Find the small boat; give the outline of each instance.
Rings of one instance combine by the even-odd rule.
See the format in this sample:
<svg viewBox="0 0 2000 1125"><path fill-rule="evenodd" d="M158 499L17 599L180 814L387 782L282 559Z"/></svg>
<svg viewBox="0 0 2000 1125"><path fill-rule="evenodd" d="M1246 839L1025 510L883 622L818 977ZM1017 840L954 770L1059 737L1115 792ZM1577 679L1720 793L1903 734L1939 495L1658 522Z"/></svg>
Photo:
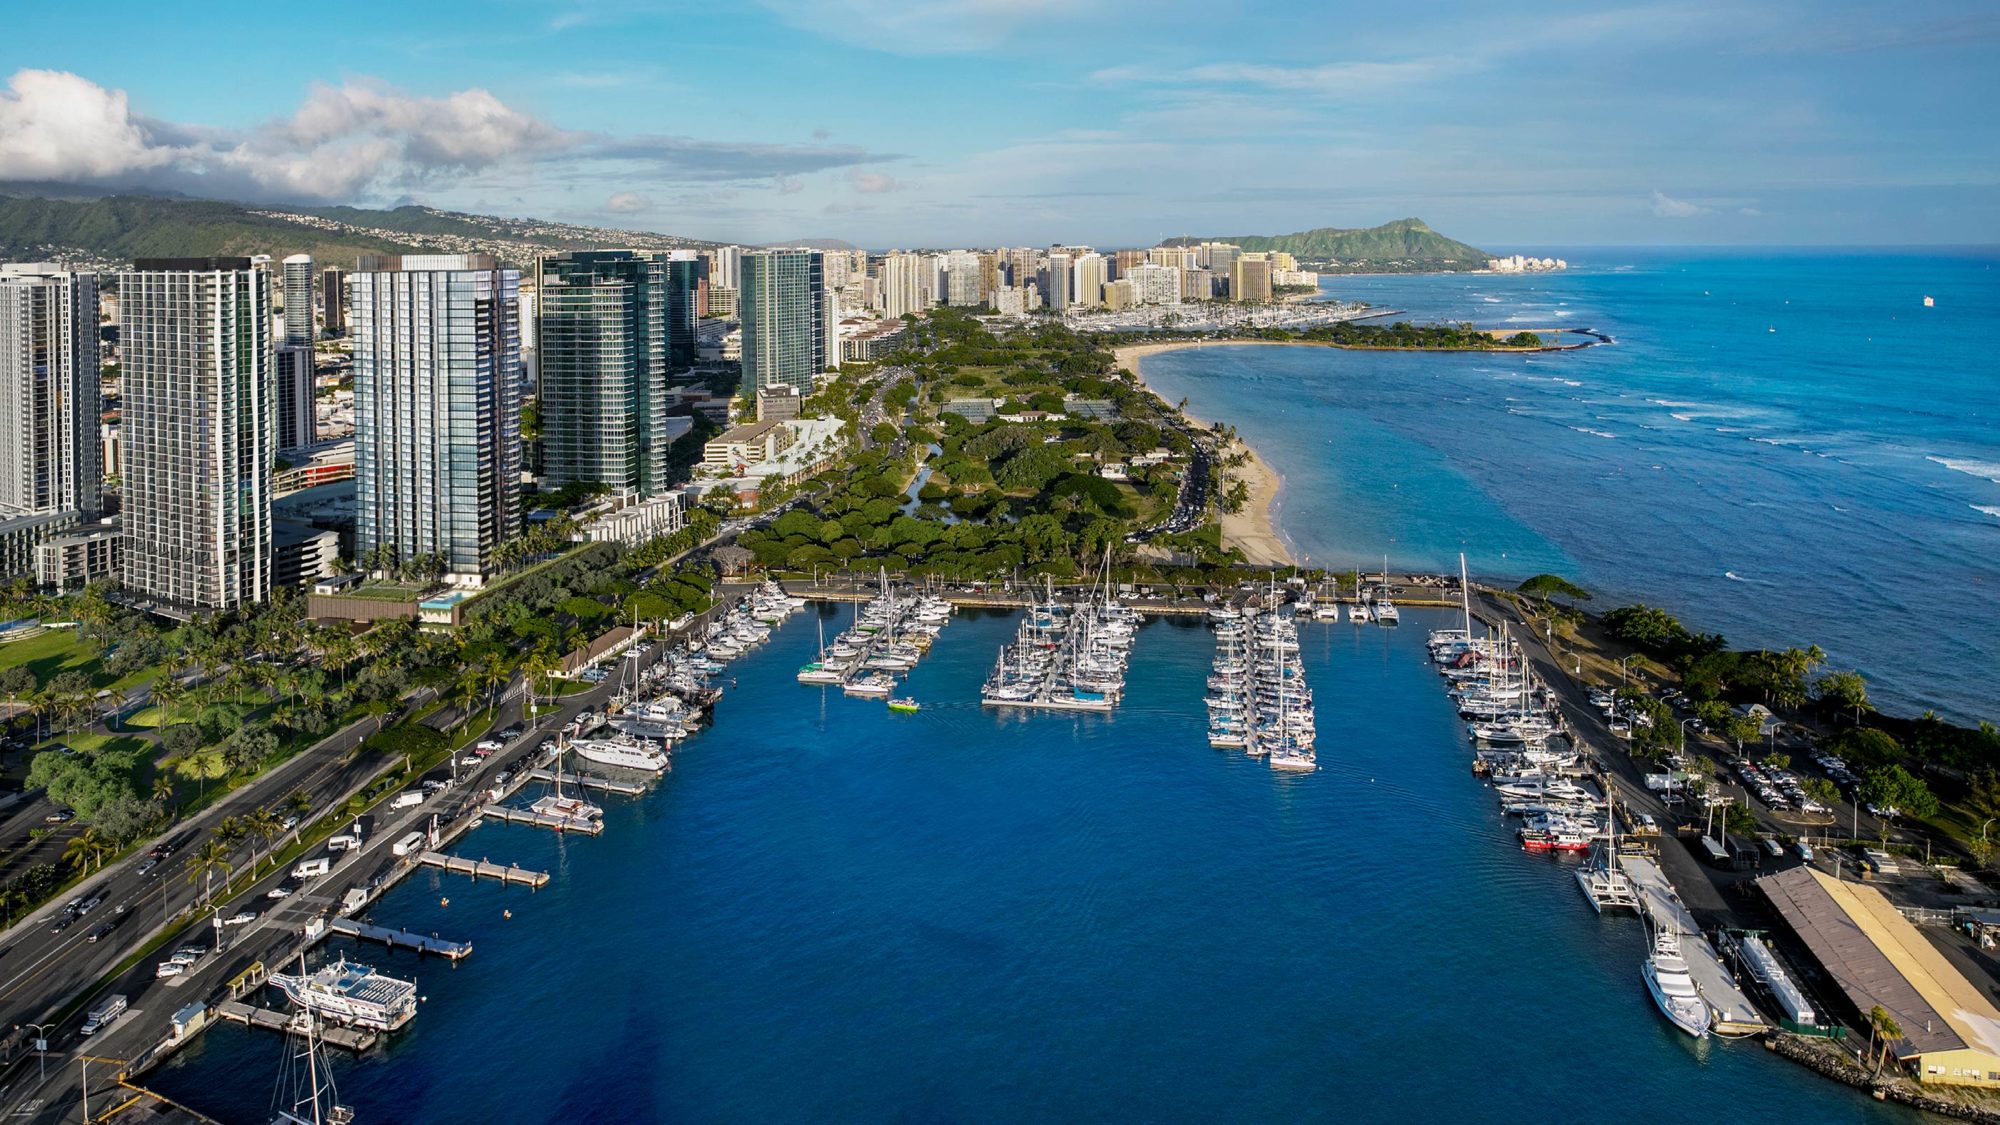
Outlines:
<svg viewBox="0 0 2000 1125"><path fill-rule="evenodd" d="M843 693L850 695L868 697L888 697L896 683L892 677L882 673L869 673L849 682L843 686Z"/></svg>
<svg viewBox="0 0 2000 1125"><path fill-rule="evenodd" d="M903 713L914 713L920 711L920 703L913 697L893 697L886 702L889 711Z"/></svg>
<svg viewBox="0 0 2000 1125"><path fill-rule="evenodd" d="M1679 933L1662 928L1656 935L1651 953L1641 964L1642 975L1650 992L1661 1011L1677 1027L1695 1038L1705 1038L1710 1030L1711 1012L1696 988L1680 950Z"/></svg>

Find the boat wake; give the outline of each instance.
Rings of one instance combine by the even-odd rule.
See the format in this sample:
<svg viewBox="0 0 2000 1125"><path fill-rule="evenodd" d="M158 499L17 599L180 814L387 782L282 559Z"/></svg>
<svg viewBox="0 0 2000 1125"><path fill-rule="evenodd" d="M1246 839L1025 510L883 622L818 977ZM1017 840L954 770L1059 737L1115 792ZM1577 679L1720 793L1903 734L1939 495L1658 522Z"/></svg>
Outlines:
<svg viewBox="0 0 2000 1125"><path fill-rule="evenodd" d="M1971 505L1973 509L1996 518L2000 518L2000 506L1993 506Z"/></svg>
<svg viewBox="0 0 2000 1125"><path fill-rule="evenodd" d="M1745 582L1750 581L1732 571L1725 571L1725 578L1734 581Z"/></svg>
<svg viewBox="0 0 2000 1125"><path fill-rule="evenodd" d="M1615 439L1617 435L1608 432L1576 426L1568 427L1576 432L1608 439Z"/></svg>

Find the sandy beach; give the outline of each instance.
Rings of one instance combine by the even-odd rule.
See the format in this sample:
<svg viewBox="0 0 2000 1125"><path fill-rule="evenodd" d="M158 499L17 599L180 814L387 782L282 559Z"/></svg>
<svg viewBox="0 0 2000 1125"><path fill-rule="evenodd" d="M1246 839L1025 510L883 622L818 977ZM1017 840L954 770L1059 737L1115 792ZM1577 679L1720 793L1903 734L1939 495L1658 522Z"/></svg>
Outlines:
<svg viewBox="0 0 2000 1125"><path fill-rule="evenodd" d="M1242 480L1248 487L1249 499L1238 514L1220 513L1218 521L1224 544L1240 549L1247 563L1291 565L1297 561L1289 545L1276 527L1275 508L1283 480L1247 443L1239 443L1249 457L1247 464L1223 470L1225 488L1230 480ZM1114 350L1114 366L1132 370L1144 382L1141 361L1148 356L1167 351L1196 347L1246 346L1257 342L1187 342L1130 345ZM1212 422L1187 412L1190 421L1205 428Z"/></svg>

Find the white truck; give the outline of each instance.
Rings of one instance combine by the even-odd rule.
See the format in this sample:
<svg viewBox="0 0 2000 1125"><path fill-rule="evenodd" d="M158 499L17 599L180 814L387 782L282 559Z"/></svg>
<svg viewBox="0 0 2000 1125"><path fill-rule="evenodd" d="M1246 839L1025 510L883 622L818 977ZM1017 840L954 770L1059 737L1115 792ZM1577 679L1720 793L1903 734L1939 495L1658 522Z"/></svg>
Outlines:
<svg viewBox="0 0 2000 1125"><path fill-rule="evenodd" d="M322 856L305 860L296 865L291 873L293 878L301 880L326 875L331 870L331 859Z"/></svg>
<svg viewBox="0 0 2000 1125"><path fill-rule="evenodd" d="M422 849L426 839L425 834L421 832L411 832L392 845L392 853L398 857L404 857Z"/></svg>
<svg viewBox="0 0 2000 1125"><path fill-rule="evenodd" d="M421 790L411 790L399 793L391 802L391 810L400 810L415 807L422 804L428 795Z"/></svg>
<svg viewBox="0 0 2000 1125"><path fill-rule="evenodd" d="M90 1009L79 1031L82 1036L89 1036L113 1023L129 1009L128 998L121 993L106 998Z"/></svg>

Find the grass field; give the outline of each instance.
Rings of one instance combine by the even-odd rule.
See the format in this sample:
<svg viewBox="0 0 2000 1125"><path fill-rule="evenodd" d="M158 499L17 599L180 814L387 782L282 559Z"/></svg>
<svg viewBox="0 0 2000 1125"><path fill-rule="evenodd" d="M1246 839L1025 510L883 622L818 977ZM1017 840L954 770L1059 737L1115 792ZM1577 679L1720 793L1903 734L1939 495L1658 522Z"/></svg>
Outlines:
<svg viewBox="0 0 2000 1125"><path fill-rule="evenodd" d="M72 630L49 630L37 636L0 645L0 669L17 666L27 667L44 685L55 676L67 671L81 671L90 676L94 687L123 690L152 677L158 670L146 668L115 678L105 672L91 645L77 637Z"/></svg>

